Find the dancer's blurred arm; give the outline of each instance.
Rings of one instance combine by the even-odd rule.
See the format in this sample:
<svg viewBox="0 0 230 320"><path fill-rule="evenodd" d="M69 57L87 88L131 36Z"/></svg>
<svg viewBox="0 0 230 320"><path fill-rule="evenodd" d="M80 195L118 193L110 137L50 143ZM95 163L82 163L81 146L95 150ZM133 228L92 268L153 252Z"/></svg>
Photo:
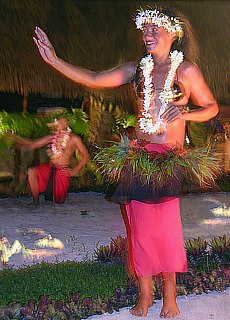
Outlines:
<svg viewBox="0 0 230 320"><path fill-rule="evenodd" d="M98 73L89 70L78 66L75 66L65 61L57 56L54 48L51 42L45 32L41 28L37 27L35 29L35 35L33 39L38 48L40 54L44 61L65 76L75 82L83 85L89 87L97 88L116 87L126 83L130 82L134 75L136 70L137 64L134 62L128 62L121 65L113 69Z"/></svg>
<svg viewBox="0 0 230 320"><path fill-rule="evenodd" d="M5 133L5 137L14 141L20 147L24 149L31 149L31 150L40 148L46 145L51 142L52 136L53 135L47 135L40 138L34 140L30 139L26 139L19 136L10 132L6 132L8 133Z"/></svg>

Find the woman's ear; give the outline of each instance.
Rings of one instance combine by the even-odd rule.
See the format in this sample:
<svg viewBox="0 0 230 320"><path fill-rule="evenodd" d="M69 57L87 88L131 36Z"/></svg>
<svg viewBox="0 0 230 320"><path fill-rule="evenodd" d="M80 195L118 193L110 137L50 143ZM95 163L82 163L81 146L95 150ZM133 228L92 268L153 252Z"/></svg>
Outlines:
<svg viewBox="0 0 230 320"><path fill-rule="evenodd" d="M172 34L171 33L172 43L176 40L177 40L177 36Z"/></svg>

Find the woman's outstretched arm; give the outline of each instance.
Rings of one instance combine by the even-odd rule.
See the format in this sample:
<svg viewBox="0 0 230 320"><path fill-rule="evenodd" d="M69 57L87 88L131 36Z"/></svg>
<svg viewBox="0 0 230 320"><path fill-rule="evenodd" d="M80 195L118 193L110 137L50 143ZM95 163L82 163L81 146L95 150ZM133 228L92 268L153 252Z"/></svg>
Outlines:
<svg viewBox="0 0 230 320"><path fill-rule="evenodd" d="M77 83L87 86L87 87L100 88L116 87L126 83L130 82L134 75L136 71L137 64L134 62L128 62L121 65L113 69L97 73L81 67L72 65L58 57L53 46L45 32L41 28L37 27L35 29L35 35L33 39L38 48L40 54L44 61L65 76L70 79Z"/></svg>

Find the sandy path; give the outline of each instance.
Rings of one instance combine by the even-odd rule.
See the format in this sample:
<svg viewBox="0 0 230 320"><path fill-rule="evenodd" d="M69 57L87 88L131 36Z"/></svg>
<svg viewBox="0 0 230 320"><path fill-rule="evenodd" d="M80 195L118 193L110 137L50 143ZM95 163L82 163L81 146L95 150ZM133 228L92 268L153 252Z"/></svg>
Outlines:
<svg viewBox="0 0 230 320"><path fill-rule="evenodd" d="M41 205L36 207L28 205L30 198L0 199L0 236L8 239L11 247L16 239L28 249L32 250L28 256L24 256L21 252L10 257L8 264L14 266L33 263L33 261L41 261L43 258L49 261L60 260L79 260L91 258L97 244L109 244L111 237L115 237L119 235L125 236L125 229L118 205L113 203L108 202L104 199L104 195L99 193L88 192L86 193L71 193L68 198L65 204L61 205L45 202L41 197ZM192 194L181 197L181 214L185 239L191 238L199 236L208 240L215 236L220 236L224 234L230 235L230 194L226 193L216 193L212 194ZM56 244L56 248L52 249L39 247L37 240L45 239L48 235L59 240ZM217 215L214 215L215 210ZM36 246L37 251L34 250Z"/></svg>

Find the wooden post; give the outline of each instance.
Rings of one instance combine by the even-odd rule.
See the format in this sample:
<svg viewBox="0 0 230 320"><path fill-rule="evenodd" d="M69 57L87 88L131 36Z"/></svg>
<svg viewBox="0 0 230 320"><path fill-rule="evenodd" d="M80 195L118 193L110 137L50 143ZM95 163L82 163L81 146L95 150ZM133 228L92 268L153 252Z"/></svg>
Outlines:
<svg viewBox="0 0 230 320"><path fill-rule="evenodd" d="M27 112L28 106L28 93L26 92L24 92L22 105L23 109L23 112Z"/></svg>

